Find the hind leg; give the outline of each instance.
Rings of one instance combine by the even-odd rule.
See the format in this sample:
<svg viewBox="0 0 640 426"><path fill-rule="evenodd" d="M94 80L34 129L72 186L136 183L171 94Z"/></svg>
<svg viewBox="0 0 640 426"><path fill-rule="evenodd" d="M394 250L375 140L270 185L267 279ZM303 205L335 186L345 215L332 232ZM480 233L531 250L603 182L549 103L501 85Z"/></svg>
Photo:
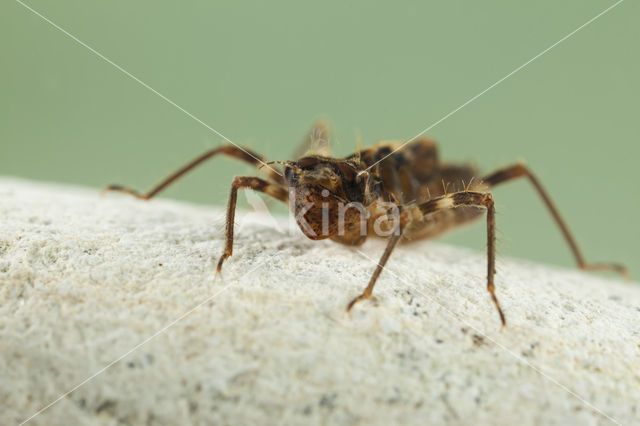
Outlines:
<svg viewBox="0 0 640 426"><path fill-rule="evenodd" d="M594 271L600 270L616 272L628 278L630 276L628 270L622 265L611 263L587 263L584 258L575 240L566 223L562 218L550 197L538 180L524 164L517 164L512 166L499 170L483 178L483 181L492 187L518 178L526 177L536 190L554 219L569 246L580 269Z"/></svg>
<svg viewBox="0 0 640 426"><path fill-rule="evenodd" d="M102 192L117 191L126 193L138 198L147 200L153 197L175 181L207 160L219 154L224 155L238 159L254 165L259 168L264 165L268 166L262 169L272 180L281 184L284 182L281 173L266 164L260 156L246 149L230 145L225 145L208 151L194 159L164 179L147 192L142 194L135 190L118 185L111 185L105 188Z"/></svg>

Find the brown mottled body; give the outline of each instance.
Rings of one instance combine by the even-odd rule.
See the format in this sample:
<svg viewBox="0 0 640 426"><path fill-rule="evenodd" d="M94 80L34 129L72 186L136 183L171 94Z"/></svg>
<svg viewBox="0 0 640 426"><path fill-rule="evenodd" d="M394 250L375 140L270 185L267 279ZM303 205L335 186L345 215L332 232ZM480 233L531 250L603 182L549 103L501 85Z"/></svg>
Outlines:
<svg viewBox="0 0 640 426"><path fill-rule="evenodd" d="M349 245L360 245L370 236L385 236L388 240L387 246L365 290L347 305L348 311L359 301L370 297L375 284L394 248L399 242L434 237L450 229L479 218L486 212L487 236L487 288L504 326L506 321L495 294L495 210L491 190L494 186L521 177L527 178L539 194L562 232L580 268L587 270L611 270L627 275L624 266L609 263L591 264L586 263L571 233L543 187L526 166L518 164L502 169L482 178L472 166L442 163L438 157L437 144L432 140L423 138L401 147L401 143L381 143L341 159L330 157L328 126L319 122L305 139L299 151L303 153L315 147L316 154L300 156L297 160L265 163L262 157L241 147L226 145L207 152L189 163L165 179L145 194L117 185L110 186L105 190L119 190L143 199L149 199L196 166L218 154L230 156L257 166L265 172L269 181L251 176L236 177L232 183L227 212L225 249L218 262L217 271L220 272L224 262L233 253L234 221L238 189L253 189L288 204L300 228L306 236L314 240L327 239ZM281 171L274 169L271 164L282 165Z"/></svg>
<svg viewBox="0 0 640 426"><path fill-rule="evenodd" d="M478 179L478 172L472 166L443 164L439 161L437 145L432 139L417 139L404 149L393 152L403 144L399 142L380 143L376 146L365 149L347 158L359 158L364 169L373 166L370 171L380 179L384 192L392 195L394 202L411 208L444 195L464 191L475 191L484 192L489 190L489 186ZM403 241L431 238L443 233L450 229L478 218L483 214L483 209L476 206L461 206L454 209L447 209L433 212L420 220L412 221L403 234Z"/></svg>

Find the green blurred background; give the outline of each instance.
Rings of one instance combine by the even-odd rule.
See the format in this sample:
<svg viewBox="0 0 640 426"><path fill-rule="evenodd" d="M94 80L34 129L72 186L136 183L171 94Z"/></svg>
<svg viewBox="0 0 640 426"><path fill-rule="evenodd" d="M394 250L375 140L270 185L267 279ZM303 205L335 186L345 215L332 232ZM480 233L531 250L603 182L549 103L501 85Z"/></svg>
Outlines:
<svg viewBox="0 0 640 426"><path fill-rule="evenodd" d="M441 1L382 4L364 1L284 2L178 1L28 1L30 6L237 143L246 145L272 159L287 159L316 117L327 117L333 123L333 148L340 156L352 152L359 136L367 146L381 139L408 139L614 3L610 1ZM428 132L439 141L443 159L473 162L487 172L524 158L549 189L590 261L613 260L628 264L636 276L640 272L638 211L640 206L638 129L640 4L628 0ZM144 190L194 156L220 143L222 139L13 0L0 3L0 174L93 186L120 183ZM523 180L496 189L500 254L562 265L573 265L569 250L531 187ZM162 194L166 197L218 205L225 204L232 175L255 173L249 166L221 158L208 163ZM446 237L447 241L481 250L486 246L482 222Z"/></svg>

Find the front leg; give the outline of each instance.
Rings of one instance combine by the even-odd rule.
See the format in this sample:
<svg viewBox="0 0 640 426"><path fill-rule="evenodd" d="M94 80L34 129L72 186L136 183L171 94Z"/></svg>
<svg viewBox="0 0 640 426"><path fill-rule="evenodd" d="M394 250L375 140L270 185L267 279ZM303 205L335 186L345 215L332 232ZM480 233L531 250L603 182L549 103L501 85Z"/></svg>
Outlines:
<svg viewBox="0 0 640 426"><path fill-rule="evenodd" d="M443 210L450 209L462 206L469 206L478 207L486 209L487 243L487 289L494 304L497 310L503 327L506 325L506 320L495 293L494 277L495 273L495 211L493 198L491 193L486 193L471 191L460 191L435 198L419 205L418 208L424 216Z"/></svg>
<svg viewBox="0 0 640 426"><path fill-rule="evenodd" d="M406 213L401 212L399 216L400 220L396 228L389 239L384 252L378 263L374 272L370 279L368 284L362 294L353 299L347 306L346 311L350 311L357 302L370 298L376 282L392 252L400 240L408 222L408 218Z"/></svg>
<svg viewBox="0 0 640 426"><path fill-rule="evenodd" d="M221 272L222 265L226 259L232 255L233 249L234 225L235 212L237 199L237 193L238 189L252 189L256 191L262 192L286 203L288 200L288 193L285 187L264 180L260 178L247 176L235 177L233 181L227 208L226 227L226 239L224 252L220 258L217 267L217 273Z"/></svg>

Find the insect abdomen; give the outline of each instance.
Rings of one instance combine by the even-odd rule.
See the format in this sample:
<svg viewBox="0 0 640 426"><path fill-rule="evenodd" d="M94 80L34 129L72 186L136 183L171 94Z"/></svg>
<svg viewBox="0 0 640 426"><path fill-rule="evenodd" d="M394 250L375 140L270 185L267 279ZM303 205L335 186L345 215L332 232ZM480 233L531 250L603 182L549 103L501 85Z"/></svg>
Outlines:
<svg viewBox="0 0 640 426"><path fill-rule="evenodd" d="M393 152L403 145L399 142L382 143L374 147L363 150L359 153L361 162L367 167L373 166L372 170L381 180L385 191L393 195L398 203L404 204L413 202L421 203L444 194L463 190L477 173L472 166L462 166L444 165L439 163L436 143L430 139L419 139Z"/></svg>

